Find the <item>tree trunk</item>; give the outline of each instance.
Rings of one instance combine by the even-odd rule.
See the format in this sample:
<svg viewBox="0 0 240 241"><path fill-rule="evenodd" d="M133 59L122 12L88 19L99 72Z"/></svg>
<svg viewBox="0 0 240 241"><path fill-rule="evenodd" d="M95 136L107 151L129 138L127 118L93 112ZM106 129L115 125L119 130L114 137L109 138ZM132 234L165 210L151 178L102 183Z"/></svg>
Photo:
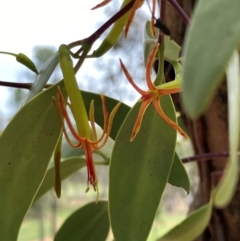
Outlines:
<svg viewBox="0 0 240 241"><path fill-rule="evenodd" d="M228 120L227 116L228 112L227 93L227 88L226 81L223 81L223 83L217 91L208 109L203 116L193 122L185 115L179 96L173 96L176 107L181 113L190 135L193 145L195 153L198 154L212 152L221 152L228 151ZM240 182L235 195L229 206L224 209L214 209L211 221L208 227L202 235L196 241L235 241L240 240ZM216 171L223 171L227 160L226 158L215 158L205 162L199 162L198 166L200 178L199 190L191 207L190 210L191 211L201 206L209 201L211 186L212 173ZM171 36L177 43L182 44L185 34L185 26L180 18L170 4L167 4L167 10L165 22L171 31ZM178 2L182 7L186 13L190 16L194 7L195 0L178 0Z"/></svg>

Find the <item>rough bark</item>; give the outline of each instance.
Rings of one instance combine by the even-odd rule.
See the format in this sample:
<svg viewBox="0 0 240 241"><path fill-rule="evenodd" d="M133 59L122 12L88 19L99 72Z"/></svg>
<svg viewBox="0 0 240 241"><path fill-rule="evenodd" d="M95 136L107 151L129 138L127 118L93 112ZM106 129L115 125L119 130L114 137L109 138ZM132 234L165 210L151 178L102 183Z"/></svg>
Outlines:
<svg viewBox="0 0 240 241"><path fill-rule="evenodd" d="M208 109L202 117L194 121L190 120L184 113L179 96L174 96L174 101L177 107L181 112L184 120L189 131L194 148L196 154L211 152L219 152L228 151L228 123L227 114L228 110L227 103L227 86L224 80L222 84L216 92L214 97ZM240 182L235 195L229 206L222 210L214 209L211 221L208 227L202 235L196 240L201 241L235 241L240 240ZM200 183L199 190L191 207L191 211L208 202L211 188L211 173L215 171L222 171L228 159L224 158L215 158L198 164L200 179ZM185 35L185 26L173 8L167 3L167 10L165 22L171 31L172 38L181 45ZM190 17L196 0L178 0L179 3Z"/></svg>

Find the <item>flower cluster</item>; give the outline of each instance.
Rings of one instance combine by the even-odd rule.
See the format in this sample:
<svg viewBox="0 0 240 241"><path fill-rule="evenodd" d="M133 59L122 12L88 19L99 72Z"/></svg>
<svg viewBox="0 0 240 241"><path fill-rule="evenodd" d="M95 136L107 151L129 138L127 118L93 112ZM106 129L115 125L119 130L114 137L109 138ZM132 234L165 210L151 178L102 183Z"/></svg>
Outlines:
<svg viewBox="0 0 240 241"><path fill-rule="evenodd" d="M131 141L133 141L140 129L143 117L144 114L148 106L152 103L156 110L159 115L171 126L175 129L182 135L187 138L188 138L187 134L174 122L164 113L161 107L160 102L160 98L165 95L177 93L181 91L181 89L179 85L179 82L177 82L176 86L170 86L167 84L162 84L158 86L156 86L152 83L151 76L151 71L153 62L156 54L158 50L159 44L156 44L153 49L149 57L146 68L146 79L147 85L149 89L146 91L143 90L136 85L121 59L120 60L120 64L123 71L126 77L130 83L135 89L137 92L141 94L141 99L140 97L139 101L142 102L133 130L130 140Z"/></svg>
<svg viewBox="0 0 240 241"><path fill-rule="evenodd" d="M120 103L117 104L112 111L109 117L106 106L106 102L105 97L101 95L102 102L102 106L104 117L104 126L102 135L98 139L95 125L94 112L94 101L92 100L90 107L89 115L91 130L91 136L82 136L77 132L73 126L66 108L67 106L71 109L71 103L65 103L64 98L59 87L57 91L58 95L58 102L57 106L58 112L61 117L64 135L69 145L76 148L80 148L84 150L86 161L88 176L87 182L88 186L87 185L86 193L89 189L89 185L93 186L94 190L98 192L98 182L94 164L93 156L93 152L103 147L106 143L108 139L111 129L113 120L116 113L120 105ZM76 141L76 144L71 140L66 130L64 122L65 121L72 135Z"/></svg>

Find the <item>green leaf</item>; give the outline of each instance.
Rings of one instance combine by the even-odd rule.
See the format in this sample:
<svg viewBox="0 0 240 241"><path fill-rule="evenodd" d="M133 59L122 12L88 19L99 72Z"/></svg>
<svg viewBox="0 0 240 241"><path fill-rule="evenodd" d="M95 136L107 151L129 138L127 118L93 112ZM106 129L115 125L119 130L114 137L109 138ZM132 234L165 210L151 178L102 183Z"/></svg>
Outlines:
<svg viewBox="0 0 240 241"><path fill-rule="evenodd" d="M149 106L145 113L140 131L132 143L129 141L140 105L139 101L131 110L125 120L116 139L110 164L109 204L110 220L115 240L129 240L146 241L152 226L159 203L169 177L172 165L176 140L176 131L165 122L158 114L152 105ZM161 98L161 105L165 113L172 119L176 121L175 113L171 99L168 95Z"/></svg>
<svg viewBox="0 0 240 241"><path fill-rule="evenodd" d="M240 102L240 69L239 52L235 51L229 64L227 71L228 96L229 128L229 139L230 155L229 160L225 169L225 171L216 189L214 200L214 205L221 208L226 206L231 200L235 192L238 181L238 154L239 142L240 122L239 124L240 116L240 108L239 110Z"/></svg>
<svg viewBox="0 0 240 241"><path fill-rule="evenodd" d="M17 240L18 232L24 217L30 206L44 176L50 159L59 136L61 128L61 123L58 115L52 100L52 96L56 94L56 86L53 86L39 95L21 109L10 122L0 137L0 191L1 195L0 200L0 228L1 240L8 241L13 241Z"/></svg>
<svg viewBox="0 0 240 241"><path fill-rule="evenodd" d="M90 203L81 208L74 212L71 216L66 219L64 223L55 236L54 241L75 241L79 240L84 241L105 241L108 235L109 229L108 206L106 201L101 201L97 203L99 204L94 203Z"/></svg>
<svg viewBox="0 0 240 241"><path fill-rule="evenodd" d="M41 92L45 85L48 81L51 75L56 67L58 63L58 52L57 52L51 56L46 62L43 66L33 83L31 88L26 99L25 104L31 99L39 93Z"/></svg>
<svg viewBox="0 0 240 241"><path fill-rule="evenodd" d="M225 69L234 50L240 46L240 16L239 14L240 4L239 0L217 0L200 0L197 5L195 12L193 15L192 21L186 40L184 51L183 92L182 91L183 103L189 115L193 118L197 118L202 114L209 104L212 98L214 92L221 82Z"/></svg>
<svg viewBox="0 0 240 241"><path fill-rule="evenodd" d="M65 179L78 170L86 165L86 160L82 158L78 157L71 157L73 158L69 158L61 162L60 168L61 180L63 180ZM40 197L41 197L47 192L54 187L54 178L55 168L53 167L51 167L47 172L41 185L35 197L33 202L37 201Z"/></svg>
<svg viewBox="0 0 240 241"><path fill-rule="evenodd" d="M212 211L212 204L211 202L190 214L187 218L168 232L163 236L156 240L158 241L192 241L196 238L204 231L208 224L210 220Z"/></svg>
<svg viewBox="0 0 240 241"><path fill-rule="evenodd" d="M174 158L174 159L168 182L172 185L179 187L182 187L188 194L190 191L190 181L187 173L182 162L178 156L176 152Z"/></svg>
<svg viewBox="0 0 240 241"><path fill-rule="evenodd" d="M166 60L175 61L177 61L179 57L181 49L181 47L168 36L164 35L164 43L165 45L164 56Z"/></svg>

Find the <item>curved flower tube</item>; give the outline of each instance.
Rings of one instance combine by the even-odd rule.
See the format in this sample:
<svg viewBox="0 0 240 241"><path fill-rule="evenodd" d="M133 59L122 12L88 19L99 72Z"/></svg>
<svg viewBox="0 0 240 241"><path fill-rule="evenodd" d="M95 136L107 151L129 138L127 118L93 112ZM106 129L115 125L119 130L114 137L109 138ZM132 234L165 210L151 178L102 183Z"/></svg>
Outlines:
<svg viewBox="0 0 240 241"><path fill-rule="evenodd" d="M55 97L54 102L56 106L62 122L63 130L66 139L70 146L83 149L85 154L88 175L87 182L87 186L86 193L89 189L89 185L92 185L94 190L99 196L98 186L98 182L94 164L93 156L93 152L99 149L105 145L109 136L111 129L114 117L121 103L117 104L112 111L109 116L106 106L106 102L105 97L101 95L102 102L102 106L104 117L104 125L103 132L100 138L97 137L94 116L94 102L92 99L89 112L89 120L86 110L84 102L80 91L78 88L73 66L68 47L65 45L61 45L59 49L59 60L64 79L65 86L70 100L70 102L65 103L64 98L59 87L57 90L57 100ZM77 130L74 128L67 111L67 106L70 109L76 122ZM65 121L72 135L76 141L76 143L71 140L66 130L64 122Z"/></svg>
<svg viewBox="0 0 240 241"><path fill-rule="evenodd" d="M88 186L86 192L89 190L89 184L93 186L94 190L98 192L98 183L92 153L97 150L103 147L106 143L110 134L111 129L114 117L121 103L118 103L114 108L110 114L108 119L108 113L106 107L106 102L105 97L101 94L102 103L102 107L104 115L104 126L102 135L98 139L95 125L94 114L94 100L91 101L90 109L89 114L92 133L92 137L90 138L85 136L80 136L78 132L74 128L66 108L68 106L72 111L72 106L69 102L65 103L64 98L61 92L60 88L58 88L57 91L58 96L56 105L57 109L62 121L63 131L65 137L69 145L73 147L83 149L85 154L88 173L88 183L87 181ZM72 142L65 128L64 119L70 131L77 143Z"/></svg>
<svg viewBox="0 0 240 241"><path fill-rule="evenodd" d="M133 130L130 141L133 141L140 129L143 117L144 114L148 106L152 103L159 115L171 126L175 129L183 136L186 138L189 138L185 132L174 122L164 113L161 107L160 102L160 98L165 95L177 93L181 91L179 78L171 82L162 84L156 87L152 82L151 77L151 70L155 55L157 54L159 43L153 49L149 57L148 62L146 68L146 80L149 90L145 91L140 88L136 85L121 59L120 60L120 64L123 71L127 79L137 92L141 94L141 97L138 102L142 102L136 121L134 125Z"/></svg>

